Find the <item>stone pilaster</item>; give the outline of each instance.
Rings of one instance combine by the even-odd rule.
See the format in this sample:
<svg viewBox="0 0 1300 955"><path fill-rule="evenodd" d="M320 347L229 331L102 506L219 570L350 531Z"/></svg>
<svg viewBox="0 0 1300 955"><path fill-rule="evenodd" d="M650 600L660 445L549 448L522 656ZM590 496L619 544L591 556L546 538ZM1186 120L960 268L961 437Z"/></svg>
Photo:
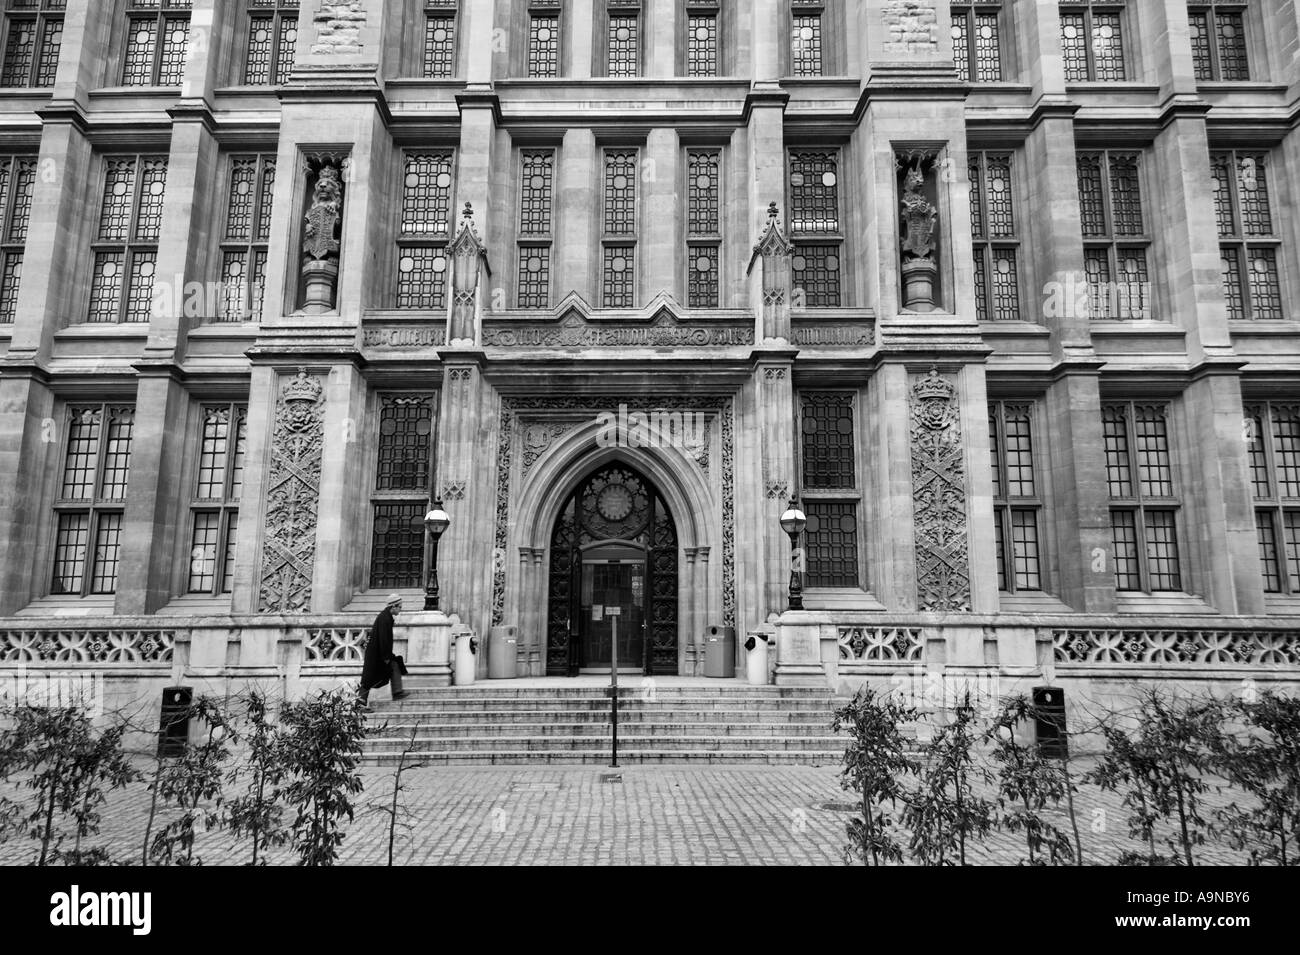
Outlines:
<svg viewBox="0 0 1300 955"><path fill-rule="evenodd" d="M680 303L686 300L683 275L679 264L682 254L679 226L679 213L682 207L681 167L677 131L670 128L658 128L650 131L644 153L647 175L643 175L641 183L644 193L641 227L641 276L637 287L642 290L639 305L648 302L661 290L671 293Z"/></svg>
<svg viewBox="0 0 1300 955"><path fill-rule="evenodd" d="M365 530L370 526L369 501L357 489L364 488L367 470L361 431L367 421L366 409L367 385L360 371L354 365L341 363L331 366L325 381L318 505L316 519L315 556L311 608L316 614L340 611L364 585Z"/></svg>
<svg viewBox="0 0 1300 955"><path fill-rule="evenodd" d="M799 437L795 432L796 410L795 406L793 352L767 354L756 353L753 373L756 396L756 415L761 444L761 482L757 534L764 574L761 582L763 599L758 605L759 612L744 623L755 625L762 622L770 612L781 612L786 606L791 557L789 540L778 521L792 496L798 493L800 483L795 472L795 447ZM738 633L746 632L738 620Z"/></svg>
<svg viewBox="0 0 1300 955"><path fill-rule="evenodd" d="M558 290L560 299L573 290L592 305L597 303L597 288L591 265L597 258L593 251L598 245L597 204L591 201L593 183L598 182L599 156L591 129L571 128L565 132L559 157L557 235L564 238L558 243L554 254L558 271Z"/></svg>
<svg viewBox="0 0 1300 955"><path fill-rule="evenodd" d="M263 529L267 524L268 496L271 479L270 468L273 434L276 418L281 376L273 366L255 363L250 372L249 400L246 423L247 443L244 482L241 501L241 519L238 528L237 559L232 587L231 613L246 614L259 612L259 596L263 562Z"/></svg>
<svg viewBox="0 0 1300 955"><path fill-rule="evenodd" d="M677 19L680 12L684 17L684 10L678 0L643 0L645 23L644 31L645 43L644 76L654 78L670 78L676 74L676 50L678 37L684 35L685 24Z"/></svg>
<svg viewBox="0 0 1300 955"><path fill-rule="evenodd" d="M868 566L873 590L888 610L908 611L917 609L911 458L911 440L909 424L909 383L906 365L896 362L885 362L871 378L867 392L866 408L861 416L860 432L863 445L872 450L867 459L872 479L864 483L875 496L865 509L863 539L868 549Z"/></svg>
<svg viewBox="0 0 1300 955"><path fill-rule="evenodd" d="M49 495L54 494L52 475L56 467L61 429L54 417L54 395L44 376L35 367L19 368L6 366L0 377L0 472L7 476L0 484L0 616L11 616L36 597L44 594L50 567L34 560L44 516L49 512Z"/></svg>

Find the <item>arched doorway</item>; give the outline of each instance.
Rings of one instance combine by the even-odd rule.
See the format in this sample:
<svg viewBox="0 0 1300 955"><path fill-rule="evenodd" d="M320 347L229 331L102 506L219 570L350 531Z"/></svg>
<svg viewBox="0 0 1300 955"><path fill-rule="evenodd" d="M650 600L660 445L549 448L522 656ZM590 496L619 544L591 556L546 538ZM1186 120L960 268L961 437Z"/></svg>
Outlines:
<svg viewBox="0 0 1300 955"><path fill-rule="evenodd" d="M619 669L630 668L648 674L676 674L678 666L678 543L675 525L663 498L648 479L627 464L612 463L592 473L581 482L560 511L551 534L547 629L546 672L550 675L576 674L580 669L610 668L612 634L616 627L619 635ZM618 606L617 622L607 610Z"/></svg>

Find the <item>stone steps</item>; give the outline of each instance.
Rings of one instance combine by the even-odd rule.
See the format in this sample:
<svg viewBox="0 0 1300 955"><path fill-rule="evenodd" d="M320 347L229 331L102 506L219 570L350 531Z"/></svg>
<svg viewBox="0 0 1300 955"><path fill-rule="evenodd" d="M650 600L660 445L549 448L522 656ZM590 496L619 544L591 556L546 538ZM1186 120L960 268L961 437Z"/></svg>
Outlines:
<svg viewBox="0 0 1300 955"><path fill-rule="evenodd" d="M406 751L408 760L430 765L608 764L611 750L610 702L606 686L509 687L489 685L468 687L416 688L403 701L372 701L364 759L370 765L395 765ZM830 731L834 698L827 689L754 687L743 684L693 685L619 688L619 763L836 765L842 760L845 741Z"/></svg>

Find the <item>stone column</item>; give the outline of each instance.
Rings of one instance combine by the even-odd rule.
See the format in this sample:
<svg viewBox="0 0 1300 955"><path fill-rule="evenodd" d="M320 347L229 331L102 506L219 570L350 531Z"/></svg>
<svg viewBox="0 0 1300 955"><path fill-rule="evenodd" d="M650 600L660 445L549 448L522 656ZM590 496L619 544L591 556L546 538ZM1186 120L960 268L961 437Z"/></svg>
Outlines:
<svg viewBox="0 0 1300 955"><path fill-rule="evenodd" d="M369 501L356 490L365 487L366 463L359 434L366 421L367 384L359 369L350 364L335 364L330 368L325 384L325 401L313 583L311 607L313 613L328 613L340 611L365 584L362 562L366 549L364 541L369 522Z"/></svg>
<svg viewBox="0 0 1300 955"><path fill-rule="evenodd" d="M681 660L680 671L682 675L695 675L697 666L694 634L701 629L697 612L696 563L698 548L685 546L682 550L683 563L678 571L683 582L679 604L679 614L686 636L682 643L680 656Z"/></svg>
<svg viewBox="0 0 1300 955"><path fill-rule="evenodd" d="M876 497L866 503L864 539L868 548L868 565L873 581L873 590L889 611L917 610L910 431L909 426L909 385L906 365L891 361L883 364L870 381L860 428L864 445L874 450L867 461L872 478L864 484Z"/></svg>
<svg viewBox="0 0 1300 955"><path fill-rule="evenodd" d="M694 675L701 675L703 671L705 650L704 645L704 629L714 622L715 604L720 610L721 600L713 600L713 576L710 570L710 547L702 546L696 549L695 572L695 605L697 609L696 629L689 637L695 648L696 669Z"/></svg>
<svg viewBox="0 0 1300 955"><path fill-rule="evenodd" d="M555 249L559 296L563 298L570 290L579 294L590 304L596 304L598 287L591 266L598 259L594 251L599 244L598 204L592 201L593 183L597 182L599 159L594 136L590 129L570 128L565 133L559 159L557 224L556 235L561 238Z"/></svg>
<svg viewBox="0 0 1300 955"><path fill-rule="evenodd" d="M637 287L642 290L640 304L648 303L661 289L670 293L679 301L685 302L684 277L680 268L681 244L679 233L679 212L681 208L681 193L678 135L676 129L661 128L650 131L644 153L645 161L641 183L644 193L641 224L641 275Z"/></svg>
<svg viewBox="0 0 1300 955"><path fill-rule="evenodd" d="M269 466L272 459L272 438L276 419L280 377L275 368L266 364L254 364L250 372L249 399L246 423L247 441L244 483L241 504L241 519L238 526L237 560L232 588L232 614L250 614L259 612L259 597L262 568L263 529L265 525L270 479Z"/></svg>
<svg viewBox="0 0 1300 955"><path fill-rule="evenodd" d="M545 662L543 653L544 639L547 622L547 597L546 548L534 548L532 552L533 568L533 587L530 593L534 595L532 610L532 632L527 648L527 668L521 671L529 676L541 676L545 674Z"/></svg>
<svg viewBox="0 0 1300 955"><path fill-rule="evenodd" d="M33 599L44 594L49 585L50 565L34 561L34 542L39 539L43 518L48 514L55 467L63 424L53 417L54 397L46 375L34 365L7 361L0 365L0 472L7 476L0 484L0 617L13 615Z"/></svg>
<svg viewBox="0 0 1300 955"><path fill-rule="evenodd" d="M801 484L795 473L796 412L793 379L794 374L793 351L763 355L756 352L754 370L761 449L762 493L757 537L764 571L762 605L753 623L758 623L771 611L779 612L786 607L791 558L789 540L778 520L792 496L798 494Z"/></svg>

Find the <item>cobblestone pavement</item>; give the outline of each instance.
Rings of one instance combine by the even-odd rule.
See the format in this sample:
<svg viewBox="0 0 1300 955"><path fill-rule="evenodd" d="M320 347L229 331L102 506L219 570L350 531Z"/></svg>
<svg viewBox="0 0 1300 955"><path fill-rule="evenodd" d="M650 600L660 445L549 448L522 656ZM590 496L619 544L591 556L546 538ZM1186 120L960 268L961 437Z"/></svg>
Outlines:
<svg viewBox="0 0 1300 955"><path fill-rule="evenodd" d="M839 788L835 768L785 767L703 768L637 765L619 769L577 767L512 767L426 768L407 771L404 777L405 826L396 832L395 864L842 864L849 795ZM340 851L343 865L385 864L387 860L388 817L375 807L392 797L392 770L363 770L366 789ZM1123 851L1142 848L1128 838L1124 812L1117 797L1086 786L1075 798L1086 863L1112 864ZM144 785L117 792L104 810L104 830L86 846L104 846L120 861L138 863L149 803ZM206 865L246 863L250 849L221 831L200 835L195 852ZM970 849L969 861L978 864L1015 864L1024 856L1023 841L1016 835L997 833ZM1211 843L1196 850L1197 864L1241 864L1245 857L1224 844ZM0 865L30 864L35 843L13 838L0 845ZM1211 793L1205 799L1213 808L1233 799L1229 793ZM270 856L274 863L292 863L293 857L281 849ZM1069 826L1063 814L1056 823Z"/></svg>

